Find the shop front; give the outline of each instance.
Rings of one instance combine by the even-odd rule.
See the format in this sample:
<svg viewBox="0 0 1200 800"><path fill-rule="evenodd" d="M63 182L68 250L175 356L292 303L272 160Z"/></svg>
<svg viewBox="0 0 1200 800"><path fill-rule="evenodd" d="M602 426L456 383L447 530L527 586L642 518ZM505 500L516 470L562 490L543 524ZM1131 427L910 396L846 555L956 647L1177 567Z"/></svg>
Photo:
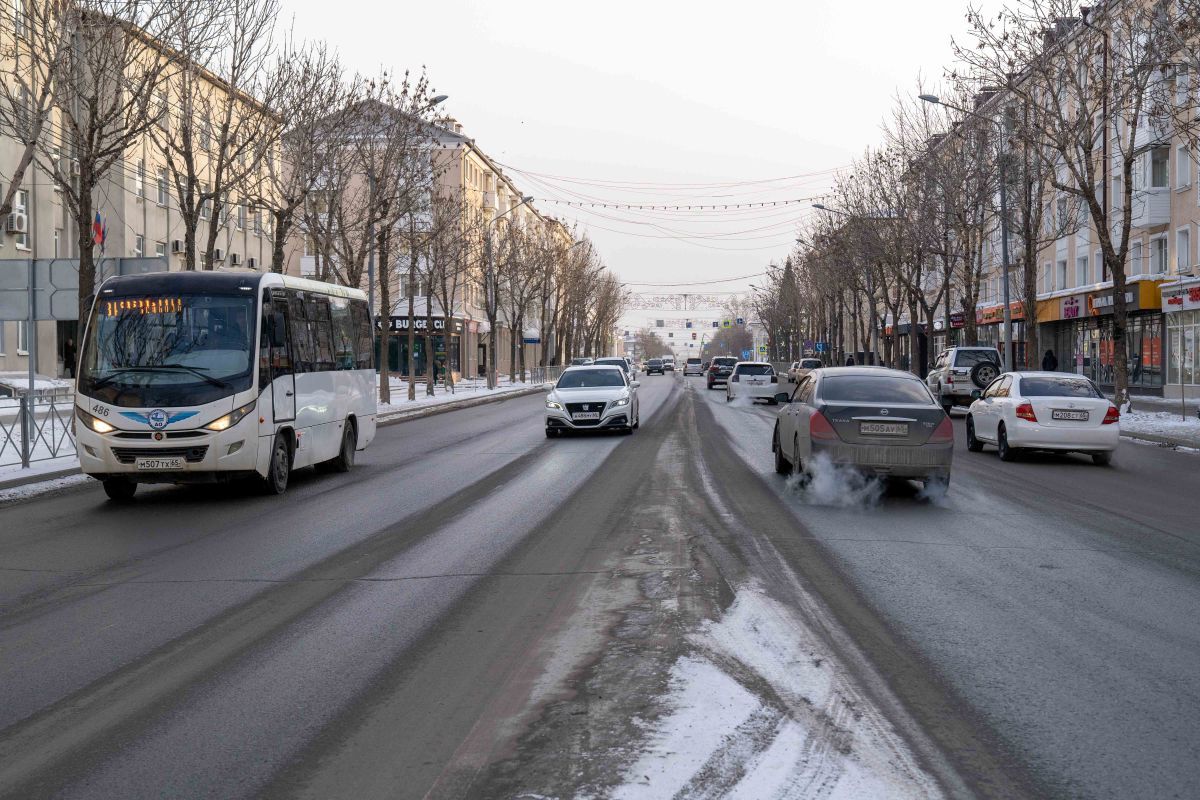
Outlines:
<svg viewBox="0 0 1200 800"><path fill-rule="evenodd" d="M1001 304L976 308L976 333L978 346L992 346L999 350L1001 346L1004 306ZM1025 322L1024 305L1022 301L1012 301L1010 305L1011 331L1015 366L1019 369L1026 368L1028 363L1025 356Z"/></svg>
<svg viewBox="0 0 1200 800"><path fill-rule="evenodd" d="M1113 298L1111 288L1051 298L1038 302L1038 317L1043 350L1051 350L1057 360L1059 370L1087 376L1099 385L1111 387L1115 381L1115 351L1113 339ZM1163 337L1163 318L1157 282L1139 281L1129 285L1125 297L1128 312L1126 338L1129 385L1133 390L1160 391L1164 380Z"/></svg>
<svg viewBox="0 0 1200 800"><path fill-rule="evenodd" d="M414 342L413 355L415 372L418 377L426 375L430 358L433 362L435 380L440 380L448 368L457 382L462 376L462 334L465 323L461 319L451 318L450 332L446 332L446 319L438 316L431 320L424 317L413 319ZM408 330L409 320L407 316L392 316L389 320L388 365L391 374L407 377L409 360L408 345ZM380 336L376 335L376 364L380 363Z"/></svg>
<svg viewBox="0 0 1200 800"><path fill-rule="evenodd" d="M1165 347L1166 380L1164 388L1164 396L1178 399L1182 396L1188 399L1200 397L1200 315L1200 278L1192 278L1161 285L1161 301L1166 332Z"/></svg>

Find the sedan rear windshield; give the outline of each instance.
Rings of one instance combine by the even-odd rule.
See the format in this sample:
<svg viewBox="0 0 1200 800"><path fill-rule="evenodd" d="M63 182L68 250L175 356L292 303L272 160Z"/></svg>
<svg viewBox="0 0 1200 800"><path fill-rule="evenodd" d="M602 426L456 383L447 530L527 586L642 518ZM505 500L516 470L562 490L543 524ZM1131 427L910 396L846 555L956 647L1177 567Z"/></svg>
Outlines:
<svg viewBox="0 0 1200 800"><path fill-rule="evenodd" d="M596 365L608 365L620 367L622 369L628 371L628 364L622 359L599 359L593 362Z"/></svg>
<svg viewBox="0 0 1200 800"><path fill-rule="evenodd" d="M557 384L557 389L611 387L621 387L625 385L622 373L611 369L582 369L578 370L570 370L563 373Z"/></svg>
<svg viewBox="0 0 1200 800"><path fill-rule="evenodd" d="M717 357L712 360L712 364L722 366L733 366L737 364L737 359L730 357Z"/></svg>
<svg viewBox="0 0 1200 800"><path fill-rule="evenodd" d="M689 364L700 364L701 362L702 361L698 358L688 358L686 363Z"/></svg>
<svg viewBox="0 0 1200 800"><path fill-rule="evenodd" d="M999 365L999 357L998 352L991 350L960 350L956 353L954 366L959 367L972 367L979 363L986 361Z"/></svg>
<svg viewBox="0 0 1200 800"><path fill-rule="evenodd" d="M896 403L909 404L913 403L932 404L932 399L923 383L917 380L890 376L834 376L825 378L820 387L819 396L824 402L869 403L881 404Z"/></svg>
<svg viewBox="0 0 1200 800"><path fill-rule="evenodd" d="M774 375L774 370L770 365L764 364L743 364L737 368L738 375Z"/></svg>
<svg viewBox="0 0 1200 800"><path fill-rule="evenodd" d="M800 362L800 368L807 369L816 369L822 367L822 362L818 359L805 359Z"/></svg>
<svg viewBox="0 0 1200 800"><path fill-rule="evenodd" d="M1038 397L1049 396L1091 398L1099 399L1104 397L1095 386L1088 379L1064 377L1027 377L1020 380L1020 395L1027 397Z"/></svg>

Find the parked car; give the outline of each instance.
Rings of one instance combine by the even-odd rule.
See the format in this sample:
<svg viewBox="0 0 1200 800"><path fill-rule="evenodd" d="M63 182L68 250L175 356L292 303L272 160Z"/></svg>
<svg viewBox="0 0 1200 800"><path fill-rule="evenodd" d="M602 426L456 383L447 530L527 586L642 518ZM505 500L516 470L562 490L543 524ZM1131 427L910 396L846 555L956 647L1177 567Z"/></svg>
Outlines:
<svg viewBox="0 0 1200 800"><path fill-rule="evenodd" d="M731 356L713 357L706 373L706 383L707 389L711 390L718 384L727 384L728 379L739 360Z"/></svg>
<svg viewBox="0 0 1200 800"><path fill-rule="evenodd" d="M751 401L766 400L773 405L777 402L775 396L778 392L778 377L772 365L766 362L737 362L727 382L727 403L738 397L748 397Z"/></svg>
<svg viewBox="0 0 1200 800"><path fill-rule="evenodd" d="M786 405L778 414L772 440L776 473L804 472L814 458L823 454L835 464L851 467L867 474L921 480L927 485L949 483L953 456L954 436L951 420L920 380L906 372L875 367L839 367L817 369L804 376L791 392L778 393L775 398Z"/></svg>
<svg viewBox="0 0 1200 800"><path fill-rule="evenodd" d="M800 360L792 362L788 370L788 382L794 384L802 377L810 372L811 370L821 368L824 363L818 358L804 358Z"/></svg>
<svg viewBox="0 0 1200 800"><path fill-rule="evenodd" d="M638 381L629 381L623 369L615 365L593 365L565 369L557 382L544 384L548 392L546 399L546 437L551 438L574 431L607 429L629 434L641 426L637 391Z"/></svg>
<svg viewBox="0 0 1200 800"><path fill-rule="evenodd" d="M939 354L926 378L930 390L948 414L953 405L971 405L973 391L985 389L1002 372L1000 354L995 347L951 347Z"/></svg>
<svg viewBox="0 0 1200 800"><path fill-rule="evenodd" d="M970 406L966 424L968 451L981 452L986 444L995 444L1002 461L1012 461L1024 450L1047 450L1088 454L1096 465L1108 465L1119 442L1119 411L1087 377L1058 372L1005 372L984 389Z"/></svg>
<svg viewBox="0 0 1200 800"><path fill-rule="evenodd" d="M702 375L704 370L702 364L701 359L697 358L688 358L685 362L683 370L683 374L685 377L689 375Z"/></svg>
<svg viewBox="0 0 1200 800"><path fill-rule="evenodd" d="M593 363L594 359L587 357L576 357L571 359L570 366L582 366L589 365Z"/></svg>
<svg viewBox="0 0 1200 800"><path fill-rule="evenodd" d="M665 375L665 370L663 360L658 358L652 358L647 361L645 365L645 371L647 376L656 373L660 375Z"/></svg>
<svg viewBox="0 0 1200 800"><path fill-rule="evenodd" d="M674 371L675 369L675 358L672 356L664 356L662 360L663 364L665 370Z"/></svg>

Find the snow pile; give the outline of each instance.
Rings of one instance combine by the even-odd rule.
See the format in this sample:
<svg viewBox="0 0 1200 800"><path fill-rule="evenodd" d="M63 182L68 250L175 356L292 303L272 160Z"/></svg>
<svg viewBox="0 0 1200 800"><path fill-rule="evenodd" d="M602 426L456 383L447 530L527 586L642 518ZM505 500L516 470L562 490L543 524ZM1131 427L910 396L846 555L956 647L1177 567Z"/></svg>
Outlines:
<svg viewBox="0 0 1200 800"><path fill-rule="evenodd" d="M795 612L751 586L739 590L736 600L719 622L710 622L689 638L695 652L679 659L672 668L667 713L653 726L649 746L627 772L613 797L631 800L670 797L719 797L753 799L816 797L847 800L861 798L925 798L941 796L933 779L920 770L905 744L865 696L860 694L824 645Z"/></svg>
<svg viewBox="0 0 1200 800"><path fill-rule="evenodd" d="M800 493L806 502L817 505L851 508L869 509L877 505L884 492L883 482L877 478L866 476L853 468L836 464L825 454L820 453L804 464L804 472L789 479L788 490Z"/></svg>
<svg viewBox="0 0 1200 800"><path fill-rule="evenodd" d="M452 394L444 385L436 384L434 396L426 395L426 386L419 382L416 387L416 399L411 401L407 399L408 385L406 380L392 378L389 382L391 397L391 403L377 403L377 411L381 419L400 413L473 398L509 394L540 388L540 383L515 383L503 381L494 389L488 389L483 381L458 383Z"/></svg>
<svg viewBox="0 0 1200 800"><path fill-rule="evenodd" d="M1179 439L1189 439L1200 443L1200 420L1193 411L1184 419L1179 412L1157 411L1130 411L1121 415L1119 424L1122 430L1131 433L1145 433Z"/></svg>

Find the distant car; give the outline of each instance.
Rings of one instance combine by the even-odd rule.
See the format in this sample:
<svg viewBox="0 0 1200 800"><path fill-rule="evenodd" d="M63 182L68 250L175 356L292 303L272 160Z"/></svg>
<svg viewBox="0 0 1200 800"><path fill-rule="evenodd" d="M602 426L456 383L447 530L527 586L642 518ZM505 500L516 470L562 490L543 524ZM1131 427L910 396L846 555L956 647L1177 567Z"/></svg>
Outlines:
<svg viewBox="0 0 1200 800"><path fill-rule="evenodd" d="M689 375L703 375L703 368L701 359L697 358L688 358L685 362L683 370L683 374L685 377Z"/></svg>
<svg viewBox="0 0 1200 800"><path fill-rule="evenodd" d="M971 405L973 391L985 389L1002 371L999 350L990 347L951 347L939 354L926 378L929 388L948 414L954 405Z"/></svg>
<svg viewBox="0 0 1200 800"><path fill-rule="evenodd" d="M813 459L822 454L835 464L847 466L869 475L918 479L927 485L949 485L955 439L951 420L930 393L926 385L910 373L876 367L837 367L817 369L804 376L791 392L779 393L775 399L785 404L778 415L772 439L776 473L806 472Z"/></svg>
<svg viewBox="0 0 1200 800"><path fill-rule="evenodd" d="M1024 450L1047 450L1088 454L1096 465L1108 465L1119 442L1119 411L1088 378L1062 372L1005 372L985 388L970 406L967 418L967 449L979 453L986 443L995 445L1002 460L1012 461Z"/></svg>
<svg viewBox="0 0 1200 800"><path fill-rule="evenodd" d="M645 371L646 375L656 374L665 375L665 367L662 359L652 358L647 361L645 365Z"/></svg>
<svg viewBox="0 0 1200 800"><path fill-rule="evenodd" d="M593 363L594 359L587 357L576 357L571 359L570 366L582 366L589 365Z"/></svg>
<svg viewBox="0 0 1200 800"><path fill-rule="evenodd" d="M616 366L622 369L623 371L630 380L633 380L632 371L626 359L619 357L606 357L595 359L591 364L595 366L606 365Z"/></svg>
<svg viewBox="0 0 1200 800"><path fill-rule="evenodd" d="M710 365L706 373L706 383L707 389L711 390L718 384L726 384L738 361L735 357L714 357L711 361Z"/></svg>
<svg viewBox="0 0 1200 800"><path fill-rule="evenodd" d="M794 384L802 377L810 372L811 370L823 367L823 362L817 358L804 358L800 360L792 363L788 370L788 382Z"/></svg>
<svg viewBox="0 0 1200 800"><path fill-rule="evenodd" d="M664 370L675 371L675 358L671 356L667 356L662 359L663 363Z"/></svg>
<svg viewBox="0 0 1200 800"><path fill-rule="evenodd" d="M704 360L702 363L702 368L703 372L707 372L711 363L710 360Z"/></svg>
<svg viewBox="0 0 1200 800"><path fill-rule="evenodd" d="M736 363L727 383L727 402L739 397L749 397L751 401L766 400L773 405L777 402L775 396L778 392L778 377L772 365L766 362L743 362Z"/></svg>
<svg viewBox="0 0 1200 800"><path fill-rule="evenodd" d="M641 426L637 390L639 382L629 380L623 369L615 365L593 365L565 369L557 382L546 384L546 437L551 438L574 431L607 429L629 434Z"/></svg>

